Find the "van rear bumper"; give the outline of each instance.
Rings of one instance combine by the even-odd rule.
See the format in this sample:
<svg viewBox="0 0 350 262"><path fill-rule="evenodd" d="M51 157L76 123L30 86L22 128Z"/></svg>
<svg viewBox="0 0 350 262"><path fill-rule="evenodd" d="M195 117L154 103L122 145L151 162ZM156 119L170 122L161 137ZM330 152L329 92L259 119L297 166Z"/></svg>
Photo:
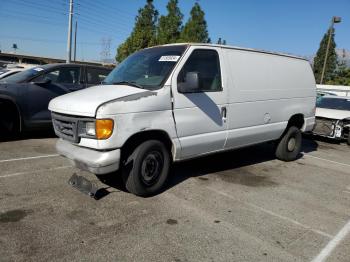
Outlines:
<svg viewBox="0 0 350 262"><path fill-rule="evenodd" d="M311 117L307 118L304 118L304 124L301 130L303 132L310 132L314 129L315 123L316 125L315 117Z"/></svg>
<svg viewBox="0 0 350 262"><path fill-rule="evenodd" d="M95 174L105 174L110 173L119 169L120 157L120 149L113 150L109 151L99 151L87 148L80 147L64 140L63 139L59 139L56 144L56 149L59 154L69 159L73 165L83 170L85 170Z"/></svg>

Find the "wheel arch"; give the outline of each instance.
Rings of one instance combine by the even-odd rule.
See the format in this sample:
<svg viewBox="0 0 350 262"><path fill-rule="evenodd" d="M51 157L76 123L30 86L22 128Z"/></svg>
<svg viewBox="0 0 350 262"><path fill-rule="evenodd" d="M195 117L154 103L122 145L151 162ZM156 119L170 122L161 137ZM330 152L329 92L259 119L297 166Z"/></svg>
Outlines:
<svg viewBox="0 0 350 262"><path fill-rule="evenodd" d="M143 142L147 141L148 140L158 140L162 142L166 147L168 149L172 159L174 159L175 151L175 146L169 135L166 131L157 129L153 129L155 130L147 130L136 133L129 137L124 143L121 148L121 156L124 161L126 157L139 145Z"/></svg>
<svg viewBox="0 0 350 262"><path fill-rule="evenodd" d="M304 116L302 113L298 113L293 115L289 118L288 123L286 129L287 129L292 126L294 126L300 129L302 129L305 123Z"/></svg>

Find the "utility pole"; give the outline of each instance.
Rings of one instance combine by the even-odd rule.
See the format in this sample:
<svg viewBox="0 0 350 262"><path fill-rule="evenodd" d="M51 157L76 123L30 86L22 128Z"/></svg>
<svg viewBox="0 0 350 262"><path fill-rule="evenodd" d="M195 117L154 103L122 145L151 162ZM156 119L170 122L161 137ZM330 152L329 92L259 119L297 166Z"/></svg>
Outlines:
<svg viewBox="0 0 350 262"><path fill-rule="evenodd" d="M71 61L71 50L72 46L71 44L72 32L72 28L73 10L73 0L70 0L69 15L68 33L67 46L67 56L66 63L70 63Z"/></svg>
<svg viewBox="0 0 350 262"><path fill-rule="evenodd" d="M76 43L77 37L77 20L75 23L75 29L74 44L74 58L73 60L75 63L76 59L76 49L77 41Z"/></svg>
<svg viewBox="0 0 350 262"><path fill-rule="evenodd" d="M332 36L334 29L334 23L340 23L341 21L341 17L338 17L334 16L333 18L332 16L331 24L328 31L328 40L326 50L325 59L324 57L324 62L321 75L320 84L323 84L323 81L326 67L328 56L330 44Z"/></svg>

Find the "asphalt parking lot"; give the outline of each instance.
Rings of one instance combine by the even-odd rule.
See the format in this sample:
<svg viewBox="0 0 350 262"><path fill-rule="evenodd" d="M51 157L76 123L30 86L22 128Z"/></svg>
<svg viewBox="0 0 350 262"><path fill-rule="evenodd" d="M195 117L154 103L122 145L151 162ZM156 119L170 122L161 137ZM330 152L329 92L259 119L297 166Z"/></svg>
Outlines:
<svg viewBox="0 0 350 262"><path fill-rule="evenodd" d="M177 164L173 169L168 188L160 195L149 198L140 198L124 192L116 180L106 177L102 182L94 176L71 167L68 161L56 154L54 147L56 137L28 137L21 140L0 143L0 261L183 261L324 261L350 261L350 146L306 139L303 144L303 154L299 160L287 163L274 159L271 145L266 144ZM67 181L75 172L94 181L106 194L98 200L94 200L68 185Z"/></svg>

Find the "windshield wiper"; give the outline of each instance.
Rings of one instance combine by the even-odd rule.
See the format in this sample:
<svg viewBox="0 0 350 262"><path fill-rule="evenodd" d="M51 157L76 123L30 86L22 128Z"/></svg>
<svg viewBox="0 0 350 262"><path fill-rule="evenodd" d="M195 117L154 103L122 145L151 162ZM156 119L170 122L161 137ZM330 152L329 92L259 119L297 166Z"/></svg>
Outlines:
<svg viewBox="0 0 350 262"><path fill-rule="evenodd" d="M144 87L134 82L124 81L120 81L118 82L114 82L111 84L117 84L115 85L119 84L123 84L135 87L142 89L144 89Z"/></svg>

